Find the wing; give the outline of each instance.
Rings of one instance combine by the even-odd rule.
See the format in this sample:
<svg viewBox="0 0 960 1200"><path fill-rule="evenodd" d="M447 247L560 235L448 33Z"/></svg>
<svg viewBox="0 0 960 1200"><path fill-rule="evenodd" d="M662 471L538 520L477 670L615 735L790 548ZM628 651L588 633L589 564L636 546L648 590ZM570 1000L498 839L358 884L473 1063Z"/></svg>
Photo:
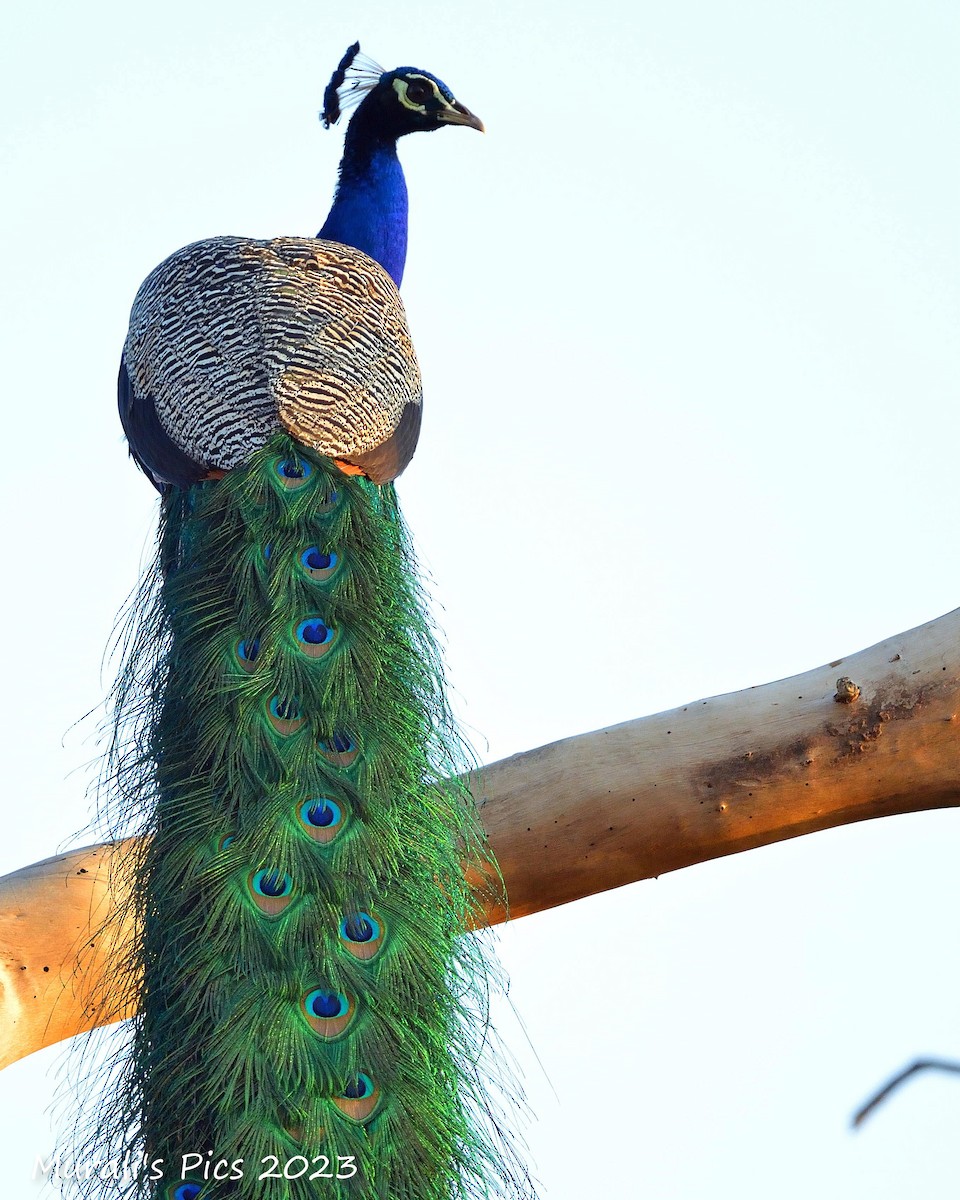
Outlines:
<svg viewBox="0 0 960 1200"><path fill-rule="evenodd" d="M131 456L160 492L167 485L186 487L201 480L209 473L207 468L191 459L171 439L159 421L153 397L139 395L132 386L124 360L121 359L118 381L118 409Z"/></svg>
<svg viewBox="0 0 960 1200"><path fill-rule="evenodd" d="M217 237L178 250L147 277L134 302L120 375L120 411L132 456L156 483L183 486L242 464L281 427L318 452L341 461L380 483L396 477L408 463L417 442L422 404L420 376L402 304L393 280L371 259L353 248L322 240L285 238L266 241Z"/></svg>

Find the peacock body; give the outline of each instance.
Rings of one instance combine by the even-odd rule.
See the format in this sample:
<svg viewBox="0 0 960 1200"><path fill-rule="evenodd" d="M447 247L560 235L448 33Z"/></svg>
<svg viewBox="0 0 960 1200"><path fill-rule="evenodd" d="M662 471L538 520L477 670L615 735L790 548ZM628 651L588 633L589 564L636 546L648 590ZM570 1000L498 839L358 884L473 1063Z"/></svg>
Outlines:
<svg viewBox="0 0 960 1200"><path fill-rule="evenodd" d="M148 838L133 866L132 891L140 937L132 960L142 995L122 1087L101 1115L100 1140L117 1139L145 1156L126 1193L175 1200L222 1197L426 1200L527 1193L525 1178L494 1134L478 1069L487 973L477 943L463 932L482 919L462 867L487 856L471 795L457 777L465 759L447 710L439 661L392 482L414 453L422 404L420 378L398 290L406 248L406 192L395 151L399 135L448 123L483 127L433 75L409 67L386 73L361 62L351 46L326 92L325 120L334 121L344 100L360 101L349 127L333 209L318 239L211 239L179 250L150 274L136 297L119 375L120 412L132 455L162 493L157 569L118 690L113 779L127 816L140 811Z"/></svg>
<svg viewBox="0 0 960 1200"><path fill-rule="evenodd" d="M398 289L376 262L352 247L318 239L280 238L266 241L221 236L197 243L172 254L147 277L134 302L119 377L120 412L133 456L158 484L187 485L239 465L281 428L324 455L350 464L376 482L389 482L405 468L413 453L419 432L422 395L419 371Z"/></svg>

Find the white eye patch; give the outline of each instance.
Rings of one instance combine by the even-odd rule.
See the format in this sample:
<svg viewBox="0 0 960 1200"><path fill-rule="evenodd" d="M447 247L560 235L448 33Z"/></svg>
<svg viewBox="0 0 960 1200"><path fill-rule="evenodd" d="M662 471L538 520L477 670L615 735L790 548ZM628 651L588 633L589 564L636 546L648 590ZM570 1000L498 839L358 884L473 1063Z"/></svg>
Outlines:
<svg viewBox="0 0 960 1200"><path fill-rule="evenodd" d="M404 78L393 79L393 87L401 103L408 109L421 113L426 113L425 103L416 101L409 93L411 84L415 84L418 94L424 86L429 88L431 94L429 98L440 98L438 90L435 84L424 76L417 75Z"/></svg>

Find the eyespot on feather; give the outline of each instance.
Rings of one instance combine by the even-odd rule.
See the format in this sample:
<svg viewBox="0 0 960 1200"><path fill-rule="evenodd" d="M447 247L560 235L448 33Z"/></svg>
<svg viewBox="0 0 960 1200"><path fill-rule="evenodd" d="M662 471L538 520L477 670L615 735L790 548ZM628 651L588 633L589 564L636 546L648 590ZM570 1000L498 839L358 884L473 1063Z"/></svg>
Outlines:
<svg viewBox="0 0 960 1200"><path fill-rule="evenodd" d="M302 715L298 701L278 696L272 696L267 705L267 715L271 725L281 736L289 736L295 733L304 725L306 718Z"/></svg>
<svg viewBox="0 0 960 1200"><path fill-rule="evenodd" d="M305 460L296 461L288 458L282 458L275 461L274 466L274 473L281 486L287 490L294 491L302 488L312 481L312 477L314 472L311 464Z"/></svg>
<svg viewBox="0 0 960 1200"><path fill-rule="evenodd" d="M334 1103L344 1115L357 1122L364 1122L372 1116L379 1104L381 1096L380 1089L366 1072L360 1072L347 1082L341 1095L332 1099Z"/></svg>
<svg viewBox="0 0 960 1200"><path fill-rule="evenodd" d="M302 552L300 556L300 563L307 576L314 580L322 582L331 578L339 566L339 556L332 552L323 552L318 547L312 546Z"/></svg>
<svg viewBox="0 0 960 1200"><path fill-rule="evenodd" d="M338 1038L344 1033L354 1018L356 1011L355 1001L345 993L325 988L314 988L302 998L302 1006L307 1021L311 1028L323 1038L331 1040Z"/></svg>
<svg viewBox="0 0 960 1200"><path fill-rule="evenodd" d="M344 768L351 766L357 758L360 752L358 744L355 738L344 731L336 731L328 737L318 741L318 748L322 756L333 766Z"/></svg>
<svg viewBox="0 0 960 1200"><path fill-rule="evenodd" d="M299 622L294 628L294 635L300 651L308 656L316 658L323 657L332 647L336 637L334 629L319 617L312 617Z"/></svg>
<svg viewBox="0 0 960 1200"><path fill-rule="evenodd" d="M372 959L379 951L383 943L385 932L383 925L376 917L366 911L349 914L341 921L339 932L341 943L350 954L361 961Z"/></svg>
<svg viewBox="0 0 960 1200"><path fill-rule="evenodd" d="M267 868L252 872L248 879L248 890L255 905L267 916L278 916L288 907L293 897L293 884L289 876L274 869Z"/></svg>
<svg viewBox="0 0 960 1200"><path fill-rule="evenodd" d="M327 493L322 500L317 502L313 507L312 511L314 516L323 516L329 514L337 505L341 496L338 491L332 490Z"/></svg>
<svg viewBox="0 0 960 1200"><path fill-rule="evenodd" d="M163 1193L166 1200L196 1200L202 1194L202 1184L194 1181L184 1181L169 1185Z"/></svg>
<svg viewBox="0 0 960 1200"><path fill-rule="evenodd" d="M311 838L320 843L330 843L344 826L344 813L341 805L326 797L316 797L308 800L299 807L298 816L301 827Z"/></svg>
<svg viewBox="0 0 960 1200"><path fill-rule="evenodd" d="M260 654L261 646L259 637L240 640L235 647L235 655L241 667L248 672L254 671L256 661Z"/></svg>

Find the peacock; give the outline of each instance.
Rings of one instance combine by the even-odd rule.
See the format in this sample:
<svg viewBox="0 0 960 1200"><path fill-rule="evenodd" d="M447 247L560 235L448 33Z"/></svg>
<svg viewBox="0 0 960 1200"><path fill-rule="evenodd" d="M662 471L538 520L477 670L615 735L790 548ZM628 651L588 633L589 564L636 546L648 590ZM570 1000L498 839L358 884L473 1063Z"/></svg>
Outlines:
<svg viewBox="0 0 960 1200"><path fill-rule="evenodd" d="M179 249L147 276L135 299L119 372L119 409L131 456L161 493L156 562L139 594L114 701L115 725L107 769L117 813L147 834L129 867L138 938L126 970L135 978L140 1002L119 1084L101 1110L93 1144L134 1167L114 1184L122 1194L171 1200L255 1197L259 1200L440 1200L533 1194L497 1108L498 1081L487 1079L485 998L492 979L485 948L465 931L482 924L481 906L463 871L469 861L497 875L462 774L467 757L447 707L435 638L392 482L408 464L419 435L423 388L399 292L407 244L407 193L396 142L410 132L483 125L434 74L408 66L385 72L352 45L323 93L327 128L352 106L333 204L317 238L213 238Z"/></svg>

